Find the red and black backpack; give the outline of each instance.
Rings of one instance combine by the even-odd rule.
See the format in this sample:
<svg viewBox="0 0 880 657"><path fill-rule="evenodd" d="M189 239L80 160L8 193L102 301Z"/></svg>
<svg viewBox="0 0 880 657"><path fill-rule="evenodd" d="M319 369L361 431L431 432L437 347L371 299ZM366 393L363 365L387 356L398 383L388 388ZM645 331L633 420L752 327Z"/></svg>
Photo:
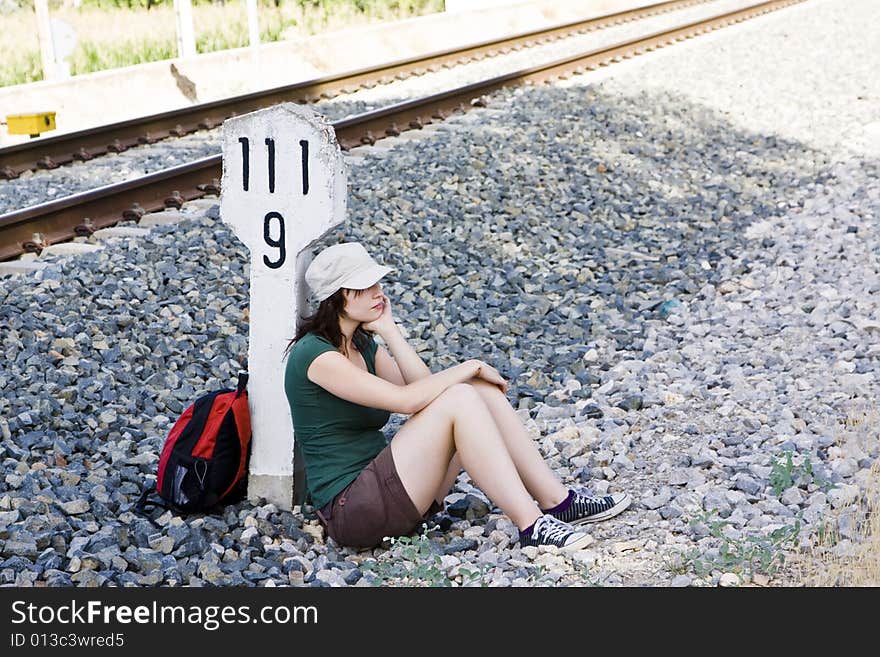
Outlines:
<svg viewBox="0 0 880 657"><path fill-rule="evenodd" d="M245 495L251 433L250 416L246 388L248 379L248 372L239 372L237 390L224 389L205 394L188 407L175 423L166 439L160 455L155 486L151 485L145 489L135 506L135 511L145 516L146 506L159 506L181 514L207 511L221 502L237 501ZM155 489L161 500L150 500L149 496Z"/></svg>

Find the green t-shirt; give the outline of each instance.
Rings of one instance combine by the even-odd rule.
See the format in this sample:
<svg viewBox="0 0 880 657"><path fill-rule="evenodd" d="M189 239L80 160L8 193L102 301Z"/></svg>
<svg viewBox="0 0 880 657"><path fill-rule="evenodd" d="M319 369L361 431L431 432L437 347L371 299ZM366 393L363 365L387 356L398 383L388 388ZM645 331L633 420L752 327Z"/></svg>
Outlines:
<svg viewBox="0 0 880 657"><path fill-rule="evenodd" d="M390 412L353 403L336 396L308 379L306 373L313 359L326 351L338 351L329 341L309 331L294 345L288 357L285 373L285 391L290 407L296 441L300 444L306 472L307 490L314 506L321 508L357 477L361 470L373 460L388 443L381 429L390 419ZM369 371L375 375L375 356L378 346L372 336L364 346L356 345L363 356Z"/></svg>

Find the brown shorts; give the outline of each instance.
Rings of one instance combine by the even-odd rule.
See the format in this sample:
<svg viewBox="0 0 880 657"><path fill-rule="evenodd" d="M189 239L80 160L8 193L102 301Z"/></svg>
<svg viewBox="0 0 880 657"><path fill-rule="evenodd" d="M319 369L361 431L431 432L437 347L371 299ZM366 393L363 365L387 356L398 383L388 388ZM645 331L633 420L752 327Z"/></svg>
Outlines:
<svg viewBox="0 0 880 657"><path fill-rule="evenodd" d="M328 535L341 545L360 548L375 547L387 536L396 537L410 534L427 518L443 509L435 500L424 515L420 514L404 488L395 467L389 444L364 468L355 480L334 497L332 501L318 511L318 515Z"/></svg>

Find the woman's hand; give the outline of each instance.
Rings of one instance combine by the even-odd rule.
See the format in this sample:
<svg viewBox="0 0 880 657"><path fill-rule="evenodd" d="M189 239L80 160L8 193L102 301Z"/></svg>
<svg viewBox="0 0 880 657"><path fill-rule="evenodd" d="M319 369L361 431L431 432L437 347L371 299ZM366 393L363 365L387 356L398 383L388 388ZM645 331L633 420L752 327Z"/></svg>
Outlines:
<svg viewBox="0 0 880 657"><path fill-rule="evenodd" d="M478 368L475 377L485 380L488 382L498 386L505 395L507 391L507 382L500 374L497 369L477 359L474 359L470 362L478 363Z"/></svg>
<svg viewBox="0 0 880 657"><path fill-rule="evenodd" d="M387 296L383 294L383 307L381 315L376 319L369 322L365 322L361 324L361 328L368 331L377 333L381 335L383 331L392 329L396 326L393 318L389 300Z"/></svg>

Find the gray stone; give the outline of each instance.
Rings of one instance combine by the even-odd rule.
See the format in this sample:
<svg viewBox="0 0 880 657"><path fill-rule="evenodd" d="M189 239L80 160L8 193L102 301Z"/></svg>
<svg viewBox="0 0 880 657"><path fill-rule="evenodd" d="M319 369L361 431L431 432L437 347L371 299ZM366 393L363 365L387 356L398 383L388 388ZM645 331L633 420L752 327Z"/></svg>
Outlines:
<svg viewBox="0 0 880 657"><path fill-rule="evenodd" d="M676 587L688 587L691 585L692 581L691 577L686 575L678 575L672 579L669 586Z"/></svg>
<svg viewBox="0 0 880 657"><path fill-rule="evenodd" d="M643 406L643 397L639 395L629 395L624 400L617 404L618 407L628 411L639 411Z"/></svg>
<svg viewBox="0 0 880 657"><path fill-rule="evenodd" d="M581 410L578 414L588 418L595 419L599 419L603 417L604 413L599 407L594 404L586 404Z"/></svg>
<svg viewBox="0 0 880 657"><path fill-rule="evenodd" d="M736 477L736 488L750 495L756 495L763 491L764 486L752 478L745 475L741 474Z"/></svg>
<svg viewBox="0 0 880 657"><path fill-rule="evenodd" d="M664 488L659 494L642 498L641 503L648 509L654 510L664 506L672 499L672 493L668 488Z"/></svg>
<svg viewBox="0 0 880 657"><path fill-rule="evenodd" d="M78 499L67 502L62 502L58 504L67 515L76 515L88 512L91 508L89 502L83 499Z"/></svg>
<svg viewBox="0 0 880 657"><path fill-rule="evenodd" d="M6 557L21 556L31 560L37 559L38 551L37 545L34 538L22 537L18 538L11 538L5 541L2 546L2 555Z"/></svg>
<svg viewBox="0 0 880 657"><path fill-rule="evenodd" d="M356 584L360 580L362 576L362 572L357 568L349 569L344 576L344 580L347 585L351 586Z"/></svg>
<svg viewBox="0 0 880 657"><path fill-rule="evenodd" d="M477 545L477 541L473 539L467 539L460 538L451 540L444 550L444 554L449 555L470 550L476 549Z"/></svg>
<svg viewBox="0 0 880 657"><path fill-rule="evenodd" d="M837 509L853 503L859 497L859 490L858 486L847 484L840 484L827 493L827 497L833 508Z"/></svg>
<svg viewBox="0 0 880 657"><path fill-rule="evenodd" d="M671 505L662 507L658 510L661 516L664 520L668 520L678 518L683 515L682 511L676 507Z"/></svg>
<svg viewBox="0 0 880 657"><path fill-rule="evenodd" d="M727 499L726 491L720 491L717 490L708 492L704 497L702 506L705 511L717 511L722 518L728 516L731 511L731 506Z"/></svg>
<svg viewBox="0 0 880 657"><path fill-rule="evenodd" d="M20 513L18 509L10 511L0 511L0 526L5 526L10 525L16 522L20 519Z"/></svg>
<svg viewBox="0 0 880 657"><path fill-rule="evenodd" d="M230 585L232 580L222 569L215 564L207 562L202 562L198 568L198 576L205 581L211 584L219 586Z"/></svg>
<svg viewBox="0 0 880 657"><path fill-rule="evenodd" d="M792 486L784 491L780 498L783 503L789 505L801 505L804 501L804 497L802 492L796 486Z"/></svg>
<svg viewBox="0 0 880 657"><path fill-rule="evenodd" d="M93 588L102 587L107 580L107 577L93 570L82 570L70 576L70 580L77 586Z"/></svg>

